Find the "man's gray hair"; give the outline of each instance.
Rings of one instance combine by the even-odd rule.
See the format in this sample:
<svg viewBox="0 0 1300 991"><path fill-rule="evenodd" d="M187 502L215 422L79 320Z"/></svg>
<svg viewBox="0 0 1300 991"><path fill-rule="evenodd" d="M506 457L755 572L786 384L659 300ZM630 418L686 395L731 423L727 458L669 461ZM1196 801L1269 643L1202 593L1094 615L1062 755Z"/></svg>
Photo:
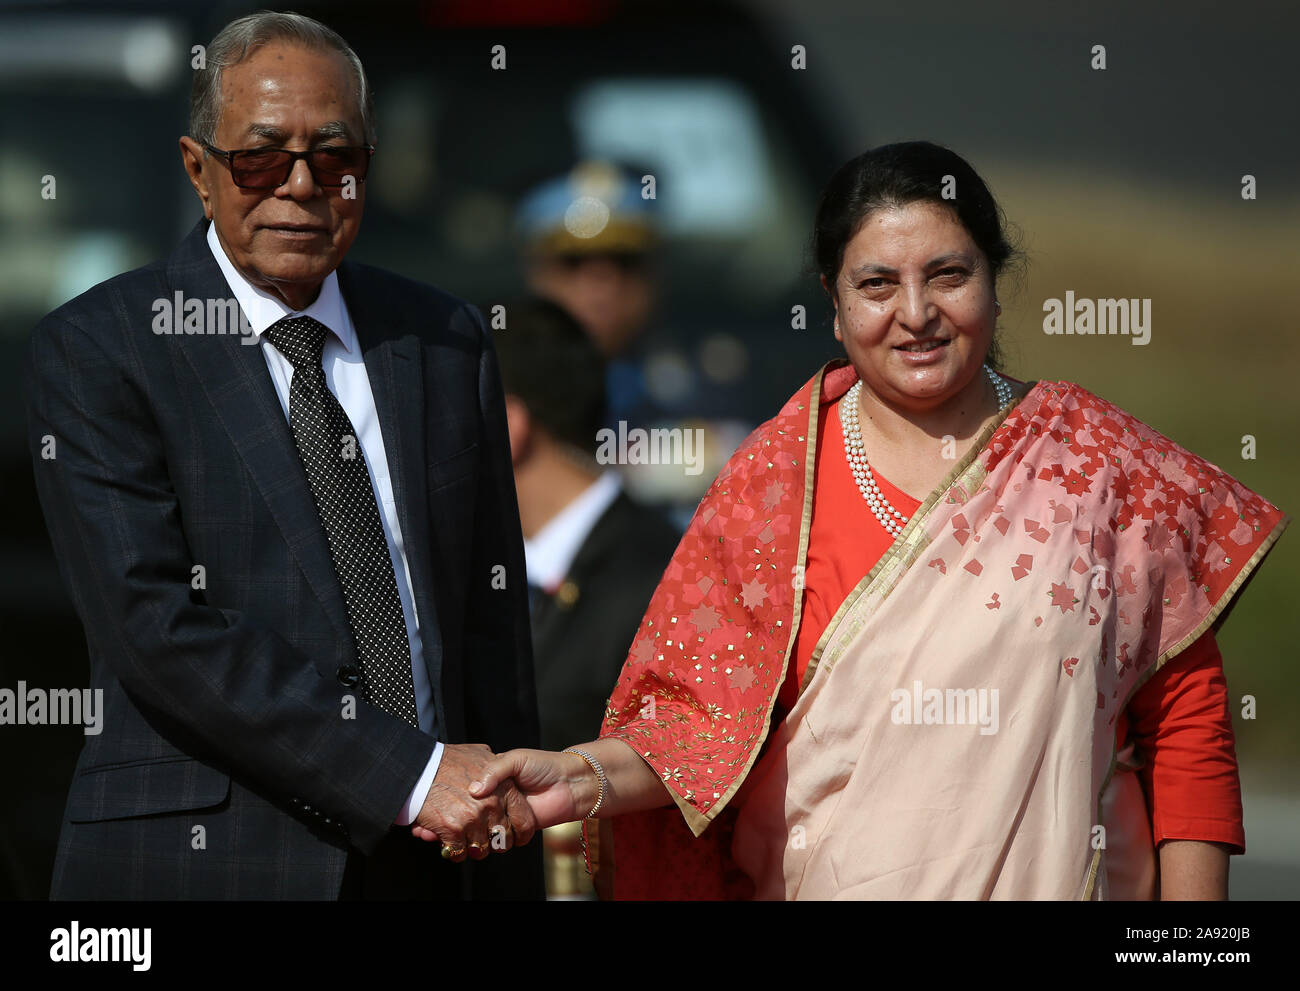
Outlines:
<svg viewBox="0 0 1300 991"><path fill-rule="evenodd" d="M191 138L215 146L215 134L220 118L220 89L222 72L229 67L241 63L258 47L272 41L290 42L315 51L337 52L346 58L355 76L365 142L374 144L375 138L373 94L360 59L340 35L325 25L309 17L294 13L261 11L231 21L214 37L205 54L205 67L195 71L191 89L189 130Z"/></svg>

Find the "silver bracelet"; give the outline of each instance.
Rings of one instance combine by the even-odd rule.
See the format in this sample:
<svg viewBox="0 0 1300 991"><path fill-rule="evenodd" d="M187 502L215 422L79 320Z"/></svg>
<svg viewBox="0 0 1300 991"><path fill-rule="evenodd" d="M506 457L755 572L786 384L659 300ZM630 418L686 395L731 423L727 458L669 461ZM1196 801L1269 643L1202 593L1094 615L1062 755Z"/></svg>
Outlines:
<svg viewBox="0 0 1300 991"><path fill-rule="evenodd" d="M598 778L598 797L594 806L584 818L589 819L595 816L602 805L607 791L608 781L602 766L598 760L587 752L575 747L566 748L563 752L576 754L584 759L596 773Z"/></svg>

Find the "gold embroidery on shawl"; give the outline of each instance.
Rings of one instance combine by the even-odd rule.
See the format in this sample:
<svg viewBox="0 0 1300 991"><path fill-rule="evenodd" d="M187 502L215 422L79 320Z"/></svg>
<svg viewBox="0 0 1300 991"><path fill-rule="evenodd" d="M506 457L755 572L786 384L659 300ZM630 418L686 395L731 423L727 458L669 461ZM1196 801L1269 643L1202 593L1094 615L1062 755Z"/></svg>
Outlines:
<svg viewBox="0 0 1300 991"><path fill-rule="evenodd" d="M767 703L767 714L760 737L751 748L745 765L707 813L701 813L673 790L669 790L695 836L699 836L730 801L746 779L756 761L771 730L772 715L776 701L788 673L801 621L803 595L801 587L793 597L793 610L790 633L780 673ZM844 363L841 359L832 359L823 366L813 385L810 398L806 433L804 493L796 567L801 569L805 566L812 511L812 502L816 456L816 443L822 385L827 371Z"/></svg>

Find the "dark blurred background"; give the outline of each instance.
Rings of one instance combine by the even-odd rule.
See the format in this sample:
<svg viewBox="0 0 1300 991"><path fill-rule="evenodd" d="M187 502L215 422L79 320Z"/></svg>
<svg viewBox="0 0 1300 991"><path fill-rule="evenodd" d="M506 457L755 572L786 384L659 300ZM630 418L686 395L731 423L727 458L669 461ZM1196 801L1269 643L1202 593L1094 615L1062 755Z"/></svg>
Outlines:
<svg viewBox="0 0 1300 991"><path fill-rule="evenodd" d="M651 3L466 0L297 4L291 7L335 27L362 57L376 91L379 135L362 231L351 253L486 306L523 288L512 217L522 194L586 157L632 160L658 178L661 299L643 342L649 389L676 421L711 424L704 475L644 480L641 494L690 505L749 427L766 418L838 349L806 251L818 189L842 161L874 144L919 137L950 145L976 165L1019 230L1031 264L1016 285L1003 290L1003 347L1012 376L1078 381L1210 460L1293 515L1300 509L1300 331L1295 314L1298 146L1293 49L1300 17L1293 5L1179 3L1176 14L1105 3L1067 10L1019 0L996 7L939 0L920 8L847 2ZM202 214L181 169L177 139L186 128L191 48L258 4L0 3L0 461L4 536L0 551L0 686L78 687L87 681L84 638L57 575L32 485L20 380L25 337L40 316L97 282L167 253ZM1246 810L1247 856L1232 860L1233 897L1293 898L1300 894L1297 656L1300 536L1287 534L1219 636L1232 697L1255 696L1259 718L1235 720ZM0 897L45 898L66 787L82 737L79 727L0 727ZM1043 299L1077 296L1152 298L1152 343L1136 348L1127 338L1047 337L1041 329ZM1256 176L1258 199L1241 199L1242 175ZM491 69L492 46L505 45L507 70ZM41 199L42 176L56 176L57 199ZM1106 70L1091 69L1093 45L1106 46ZM794 306L807 307L807 329L791 329ZM1257 458L1242 459L1245 434L1256 438ZM792 67L794 45L805 49L807 69Z"/></svg>

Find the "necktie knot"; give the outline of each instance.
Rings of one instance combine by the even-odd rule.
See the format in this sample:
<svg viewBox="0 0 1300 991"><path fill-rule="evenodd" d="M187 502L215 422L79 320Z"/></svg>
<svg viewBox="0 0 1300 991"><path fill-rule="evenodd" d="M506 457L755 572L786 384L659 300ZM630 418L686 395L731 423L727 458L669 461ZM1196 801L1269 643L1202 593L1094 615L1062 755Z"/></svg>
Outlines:
<svg viewBox="0 0 1300 991"><path fill-rule="evenodd" d="M310 316L284 317L266 330L267 339L289 360L296 373L304 370L321 371L324 344L329 331L325 325Z"/></svg>

